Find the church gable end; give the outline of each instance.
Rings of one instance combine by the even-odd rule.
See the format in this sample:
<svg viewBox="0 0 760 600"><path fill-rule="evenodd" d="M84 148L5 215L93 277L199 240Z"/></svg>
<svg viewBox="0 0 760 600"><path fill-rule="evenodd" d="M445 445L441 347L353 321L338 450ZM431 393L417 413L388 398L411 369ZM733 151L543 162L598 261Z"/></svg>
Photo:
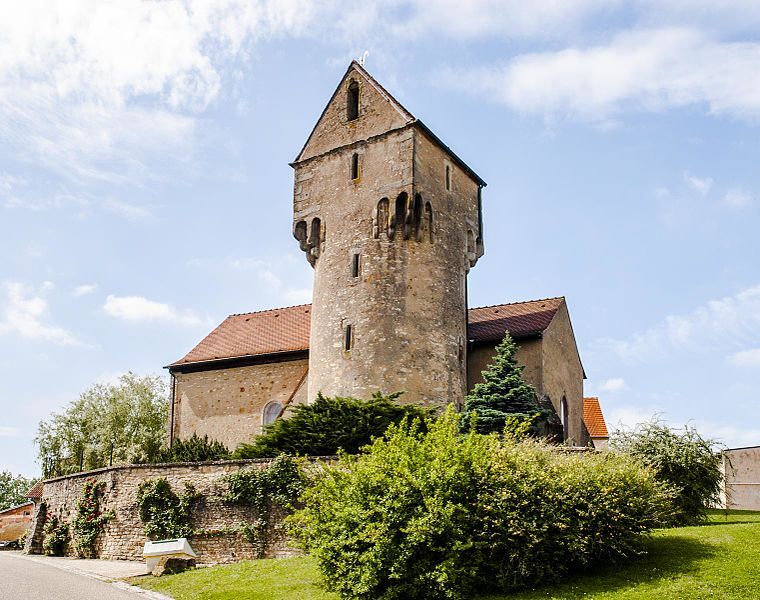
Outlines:
<svg viewBox="0 0 760 600"><path fill-rule="evenodd" d="M321 115L303 148L296 159L296 163L323 154L328 151L360 141L406 126L416 119L400 104L355 61L350 66Z"/></svg>

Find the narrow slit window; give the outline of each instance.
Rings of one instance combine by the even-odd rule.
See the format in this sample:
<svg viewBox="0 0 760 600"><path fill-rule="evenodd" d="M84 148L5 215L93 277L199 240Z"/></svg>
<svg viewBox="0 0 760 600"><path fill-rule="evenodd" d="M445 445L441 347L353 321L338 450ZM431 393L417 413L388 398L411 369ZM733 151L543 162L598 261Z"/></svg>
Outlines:
<svg viewBox="0 0 760 600"><path fill-rule="evenodd" d="M348 352L352 349L353 345L353 325L349 324L345 326L344 337L344 351Z"/></svg>
<svg viewBox="0 0 760 600"><path fill-rule="evenodd" d="M351 179L355 181L359 179L360 175L359 155L357 153L353 153L351 161Z"/></svg>
<svg viewBox="0 0 760 600"><path fill-rule="evenodd" d="M360 94L359 84L355 81L351 81L348 87L347 102L347 117L349 121L357 119L359 115L359 92Z"/></svg>
<svg viewBox="0 0 760 600"><path fill-rule="evenodd" d="M361 262L360 254L355 252L352 256L351 267L351 278L358 278L360 274Z"/></svg>
<svg viewBox="0 0 760 600"><path fill-rule="evenodd" d="M447 191L451 191L451 170L449 165L445 165L445 186Z"/></svg>

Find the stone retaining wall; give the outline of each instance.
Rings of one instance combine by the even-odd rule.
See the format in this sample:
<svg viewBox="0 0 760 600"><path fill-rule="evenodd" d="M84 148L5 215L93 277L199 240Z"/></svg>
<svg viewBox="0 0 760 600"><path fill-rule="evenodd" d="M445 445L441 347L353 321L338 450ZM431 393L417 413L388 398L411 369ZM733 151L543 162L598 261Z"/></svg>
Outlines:
<svg viewBox="0 0 760 600"><path fill-rule="evenodd" d="M139 484L146 480L165 478L177 494L183 493L185 483L192 484L202 497L193 506L193 525L195 530L204 532L189 538L190 544L198 555L198 564L216 564L258 558L257 549L239 533L229 533L228 529L239 523L253 521L255 516L253 507L232 505L223 501L226 485L221 478L240 469L266 469L272 460L223 461L206 463L182 463L120 466L95 470L45 481L40 507L35 515L25 551L34 555L42 552L42 526L46 516L57 515L70 524L76 515L76 503L81 498L84 484L87 478L106 482L101 504L102 511L113 510L116 516L107 523L97 542L96 550L101 559L142 560L142 547L147 540L139 514L136 495ZM282 515L273 515L265 557L284 557L297 553L282 532ZM75 555L70 543L66 555Z"/></svg>

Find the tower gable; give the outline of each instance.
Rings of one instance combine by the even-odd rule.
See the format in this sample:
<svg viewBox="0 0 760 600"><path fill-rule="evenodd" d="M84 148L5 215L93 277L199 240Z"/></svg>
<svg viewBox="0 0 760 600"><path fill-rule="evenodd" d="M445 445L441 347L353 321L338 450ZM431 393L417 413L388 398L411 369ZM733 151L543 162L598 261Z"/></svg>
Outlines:
<svg viewBox="0 0 760 600"><path fill-rule="evenodd" d="M415 121L415 117L397 101L357 62L353 61L336 89L295 161L299 162L323 154L328 151L379 135L405 126Z"/></svg>

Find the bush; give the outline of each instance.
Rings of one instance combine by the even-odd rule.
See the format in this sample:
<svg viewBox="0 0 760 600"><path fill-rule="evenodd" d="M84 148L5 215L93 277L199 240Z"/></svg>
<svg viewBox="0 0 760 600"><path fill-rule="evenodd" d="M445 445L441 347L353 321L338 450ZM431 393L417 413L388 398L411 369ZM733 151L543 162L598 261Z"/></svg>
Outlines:
<svg viewBox="0 0 760 600"><path fill-rule="evenodd" d="M677 490L677 494L674 499L674 524L684 525L697 523L705 519L708 505L719 500L722 479L721 466L721 456L714 441L703 437L692 427L687 425L680 431L672 429L656 420L638 426L633 431L616 431L611 438L611 447L615 450L631 455L653 469L657 477Z"/></svg>
<svg viewBox="0 0 760 600"><path fill-rule="evenodd" d="M137 498L140 518L144 524L144 530L147 537L152 540L186 537L193 533L192 513L192 503L200 497L192 485L186 483L184 492L181 497L175 493L166 479L161 478L142 482L138 487Z"/></svg>
<svg viewBox="0 0 760 600"><path fill-rule="evenodd" d="M69 541L69 528L64 520L54 515L49 515L43 528L43 551L45 555L54 556L62 556Z"/></svg>
<svg viewBox="0 0 760 600"><path fill-rule="evenodd" d="M98 482L93 479L88 479L83 486L83 496L77 503L77 510L73 525L73 540L75 550L78 556L85 558L96 558L96 539L102 531L109 520L113 519L115 515L113 511L101 512L100 507L100 499L107 483L103 481Z"/></svg>
<svg viewBox="0 0 760 600"><path fill-rule="evenodd" d="M280 454L267 468L239 470L225 477L228 489L223 499L229 503L249 506L254 509L255 516L253 522L244 524L241 531L249 541L257 547L259 557L263 557L268 543L268 536L273 512L277 510L286 512L290 511L307 484L307 479L298 459Z"/></svg>
<svg viewBox="0 0 760 600"><path fill-rule="evenodd" d="M178 439L173 441L171 448L167 448L162 451L156 462L203 462L219 460L223 460L230 457L230 453L226 446L216 440L210 440L207 435L200 437L195 432L191 437L185 440Z"/></svg>
<svg viewBox="0 0 760 600"><path fill-rule="evenodd" d="M405 418L417 418L424 419L430 415L430 411L414 405L400 405L394 402L401 393L385 395L378 392L368 401L355 398L325 397L320 394L313 404L296 406L291 417L278 420L267 428L264 434L258 436L252 444L241 444L234 453L234 458L250 458L273 457L282 454L297 456L325 456L337 454L339 450L353 455L375 438L382 436L390 425L399 423Z"/></svg>
<svg viewBox="0 0 760 600"><path fill-rule="evenodd" d="M635 554L640 534L661 523L669 505L669 491L648 470L632 459L607 453L562 454L535 440L517 442L511 436L483 435L473 432L458 436L458 419L451 409L425 432L408 423L393 427L362 454L355 457L344 456L301 496L305 507L289 519L295 535L316 558L327 583L344 600L456 599L470 597L473 593L547 583L596 560L616 560Z"/></svg>

